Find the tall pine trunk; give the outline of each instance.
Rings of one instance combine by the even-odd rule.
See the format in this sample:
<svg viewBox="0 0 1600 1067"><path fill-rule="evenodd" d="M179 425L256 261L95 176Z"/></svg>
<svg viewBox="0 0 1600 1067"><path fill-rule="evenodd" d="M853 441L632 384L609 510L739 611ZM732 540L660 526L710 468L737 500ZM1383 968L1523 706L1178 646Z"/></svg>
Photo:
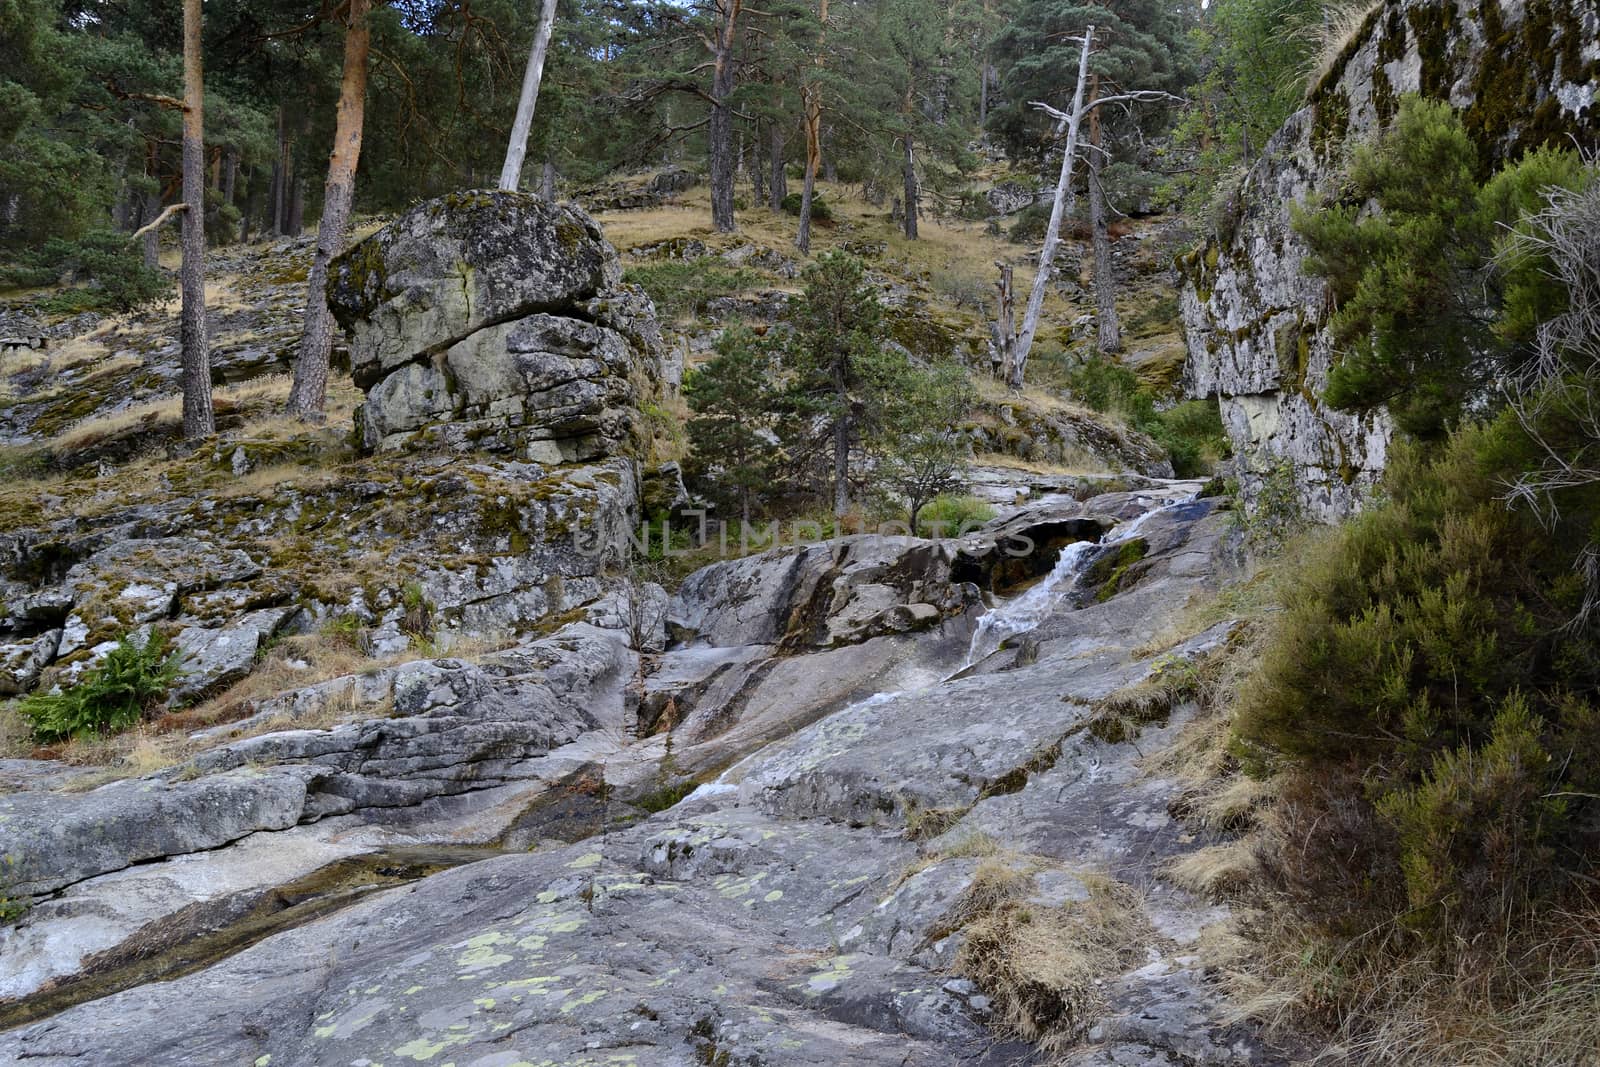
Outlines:
<svg viewBox="0 0 1600 1067"><path fill-rule="evenodd" d="M918 239L918 218L919 192L915 168L914 141L909 129L902 136L903 157L902 172L904 195L904 204L903 233L909 240ZM908 112L905 119L910 123L911 117Z"/></svg>
<svg viewBox="0 0 1600 1067"><path fill-rule="evenodd" d="M500 190L518 191L528 141L533 121L549 42L556 13L556 0L544 0L540 18L525 70L518 107L499 181Z"/></svg>
<svg viewBox="0 0 1600 1067"><path fill-rule="evenodd" d="M148 269L154 270L159 268L159 230L151 229L141 237L142 263ZM145 194L141 216L141 227L154 219L161 213L161 198L159 190L153 190Z"/></svg>
<svg viewBox="0 0 1600 1067"><path fill-rule="evenodd" d="M800 252L810 254L812 208L818 171L822 161L821 133L822 91L820 78L802 87L806 144L806 165L803 182L796 245ZM825 45L829 11L829 0L819 0L819 33L814 64L820 73L825 64Z"/></svg>
<svg viewBox="0 0 1600 1067"><path fill-rule="evenodd" d="M1102 180L1101 126L1098 109L1090 113L1090 149L1088 171L1088 195L1097 315L1098 346L1101 353L1116 353L1122 348L1120 325L1116 308L1116 289L1108 229L1107 211ZM1097 74L1092 81L1091 104L1099 98L1099 78Z"/></svg>
<svg viewBox="0 0 1600 1067"><path fill-rule="evenodd" d="M239 163L239 157L237 151L230 148L225 155L221 192L222 201L225 206L233 206L235 201Z"/></svg>
<svg viewBox="0 0 1600 1067"><path fill-rule="evenodd" d="M304 229L305 189L305 180L303 175L295 174L291 186L291 193L285 230L289 236L299 236Z"/></svg>
<svg viewBox="0 0 1600 1067"><path fill-rule="evenodd" d="M770 209L775 213L782 212L782 201L787 197L787 183L784 163L785 137L780 123L775 122L771 125L770 136L770 172L768 196Z"/></svg>
<svg viewBox="0 0 1600 1067"><path fill-rule="evenodd" d="M273 166L273 179L270 197L271 231L276 236L281 236L286 232L290 149L282 106L277 111L277 126L278 150Z"/></svg>
<svg viewBox="0 0 1600 1067"><path fill-rule="evenodd" d="M333 324L327 306L326 287L329 263L343 248L353 199L353 185L361 151L370 38L369 12L372 0L349 0L349 23L345 33L343 67L334 138L315 253L309 276L304 328L287 407L289 414L307 421L321 421L324 410Z"/></svg>
<svg viewBox="0 0 1600 1067"><path fill-rule="evenodd" d="M733 52L737 19L742 7L742 0L721 0L722 21L715 43L709 124L709 163L713 228L720 232L733 232L736 228L734 213L734 190L736 162L732 142L732 116L730 100L734 87L735 62Z"/></svg>
<svg viewBox="0 0 1600 1067"><path fill-rule="evenodd" d="M180 271L181 308L180 327L182 370L182 427L186 440L209 436L215 429L211 384L204 287L205 221L204 209L205 176L203 108L204 98L201 46L201 0L183 0L183 26L184 105L182 143L182 189L185 206L181 227L182 261Z"/></svg>

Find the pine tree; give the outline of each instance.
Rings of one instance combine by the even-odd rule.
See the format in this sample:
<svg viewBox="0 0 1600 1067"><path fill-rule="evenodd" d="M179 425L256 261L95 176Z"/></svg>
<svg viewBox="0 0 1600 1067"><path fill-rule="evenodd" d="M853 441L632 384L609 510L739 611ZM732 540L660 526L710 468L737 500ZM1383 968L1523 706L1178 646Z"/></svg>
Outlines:
<svg viewBox="0 0 1600 1067"><path fill-rule="evenodd" d="M803 463L822 454L828 457L827 483L830 487L834 513L841 517L848 511L852 456L883 411L885 394L897 357L886 355L882 343L881 308L860 260L845 253L830 251L804 272L805 287L790 316L794 331L785 354L785 366L793 377L784 401L789 416L783 429L793 459Z"/></svg>
<svg viewBox="0 0 1600 1067"><path fill-rule="evenodd" d="M922 508L937 496L957 489L965 482L970 444L957 428L974 400L967 373L953 364L925 370L907 365L894 377L879 424L871 440L874 479L906 500L909 528L915 533Z"/></svg>
<svg viewBox="0 0 1600 1067"><path fill-rule="evenodd" d="M772 358L766 346L745 326L732 326L717 340L715 357L689 374L684 383L684 393L693 414L686 427L693 453L691 469L730 491L738 502L742 521L749 524L753 505L773 480L775 447L770 425L774 394Z"/></svg>

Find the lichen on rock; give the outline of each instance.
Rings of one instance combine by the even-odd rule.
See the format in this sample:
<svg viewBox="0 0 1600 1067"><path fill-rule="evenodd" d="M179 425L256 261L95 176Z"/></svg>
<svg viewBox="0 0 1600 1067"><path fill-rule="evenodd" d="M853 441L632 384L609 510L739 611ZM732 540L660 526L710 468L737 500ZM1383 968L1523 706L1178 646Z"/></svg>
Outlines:
<svg viewBox="0 0 1600 1067"><path fill-rule="evenodd" d="M647 296L622 286L619 260L593 220L579 209L520 194L497 191L454 194L420 204L334 261L329 287L330 309L349 335L353 377L368 395L357 421L362 445L369 452L412 446L498 452L548 464L636 454L644 440L638 405L652 396L660 377L661 341Z"/></svg>
<svg viewBox="0 0 1600 1067"><path fill-rule="evenodd" d="M1204 248L1179 260L1185 278L1181 302L1188 351L1185 384L1190 395L1219 397L1224 423L1241 462L1240 487L1249 506L1266 478L1286 460L1293 464L1301 507L1310 516L1330 521L1356 510L1384 468L1393 427L1385 411L1358 415L1331 409L1320 399L1338 354L1325 327L1332 309L1326 285L1303 270L1309 249L1291 226L1291 206L1336 190L1348 148L1374 136L1393 117L1402 94L1419 93L1459 108L1487 166L1502 162L1540 144L1600 141L1600 15L1591 0L1387 0L1366 19L1309 94L1306 104L1273 136L1234 198L1233 208Z"/></svg>

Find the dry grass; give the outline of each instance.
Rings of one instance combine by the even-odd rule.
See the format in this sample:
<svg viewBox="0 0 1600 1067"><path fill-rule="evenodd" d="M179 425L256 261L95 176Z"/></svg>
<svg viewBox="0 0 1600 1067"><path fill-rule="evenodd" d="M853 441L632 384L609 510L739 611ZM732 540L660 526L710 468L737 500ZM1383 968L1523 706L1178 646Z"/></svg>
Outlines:
<svg viewBox="0 0 1600 1067"><path fill-rule="evenodd" d="M976 324L980 317L957 309L954 300L931 283L941 278L960 278L983 289L991 305L998 260L1014 265L1014 288L1024 298L1034 279L1028 260L1034 249L987 233L984 224L949 218L922 218L917 242L906 239L887 211L860 198L855 187L819 181L818 194L828 202L835 218L831 225L818 225L813 229L812 256L816 256L849 242L872 241L886 244L886 252L873 266L918 284L928 297L958 318ZM609 241L621 251L680 237L698 238L716 251L752 242L801 259L793 244L798 220L758 205L736 213L737 234L715 234L710 225L709 188L703 184L677 196L673 203L648 209L596 213ZM1083 310L1051 289L1046 296L1044 322L1070 322Z"/></svg>
<svg viewBox="0 0 1600 1067"><path fill-rule="evenodd" d="M1307 75L1308 96L1330 73L1342 54L1355 40L1371 15L1385 4L1386 0L1338 0L1327 5L1321 20L1313 23L1303 31L1312 46L1312 59Z"/></svg>
<svg viewBox="0 0 1600 1067"><path fill-rule="evenodd" d="M1051 463L1035 461L1001 453L982 453L974 456L973 463L978 466L1018 470L1037 475L1055 477L1071 477L1085 475L1104 475L1112 473L1105 464L1084 453L1080 453L1072 463Z"/></svg>
<svg viewBox="0 0 1600 1067"><path fill-rule="evenodd" d="M1359 975L1366 987L1333 1047L1339 1056L1376 1067L1454 1067L1459 1064L1505 1067L1528 1065L1593 1065L1600 1062L1600 912L1555 916L1562 929L1534 950L1506 945L1485 974L1463 974L1444 970L1421 960L1371 966Z"/></svg>
<svg viewBox="0 0 1600 1067"><path fill-rule="evenodd" d="M965 938L955 965L959 972L971 978L992 1000L998 1028L1037 1045L1049 1056L1064 1051L1093 1020L1103 1001L1101 982L1143 959L1143 945L1150 935L1137 891L1106 876L1084 877L1090 898L1061 907L1037 907L1025 903L1032 876L997 857L981 863L959 907Z"/></svg>
<svg viewBox="0 0 1600 1067"><path fill-rule="evenodd" d="M15 702L8 701L0 705L0 759L17 759L26 758L34 751L35 747L28 725L16 707Z"/></svg>
<svg viewBox="0 0 1600 1067"><path fill-rule="evenodd" d="M1214 900L1226 899L1249 886L1255 879L1259 871L1255 843L1247 838L1227 843L1207 846L1180 856L1165 865L1162 875L1175 884L1203 898Z"/></svg>

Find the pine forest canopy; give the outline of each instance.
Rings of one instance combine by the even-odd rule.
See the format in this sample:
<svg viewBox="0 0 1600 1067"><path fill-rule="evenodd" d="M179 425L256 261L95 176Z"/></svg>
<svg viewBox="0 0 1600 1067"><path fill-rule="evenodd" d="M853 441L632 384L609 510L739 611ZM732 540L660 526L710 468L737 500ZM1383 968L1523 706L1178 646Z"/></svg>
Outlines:
<svg viewBox="0 0 1600 1067"><path fill-rule="evenodd" d="M1049 116L1072 110L1081 34L1096 27L1087 73L1082 167L1068 168L1067 212L1087 219L1093 239L1100 350L1121 349L1107 228L1112 218L1188 198L1202 198L1298 103L1314 47L1307 34L1278 26L1310 27L1330 11L1324 0L911 0L557 0L543 36L538 29L552 5L524 0L211 0L198 9L201 63L190 71L204 100L197 189L184 190L182 25L174 0L2 0L0 21L0 283L43 285L69 271L94 276L96 300L126 308L160 294L156 227L190 202L204 205L205 236L214 246L264 234L295 234L322 218L292 411L318 416L330 328L321 309L320 272L345 243L351 213L385 213L456 189L503 185L573 192L617 173L674 163L708 172L713 228L737 230L735 180L742 176L771 211L791 210L790 173L802 178L794 243L809 252L816 183L825 176L890 209L909 240L929 212L949 212L973 194L971 174L998 145L1043 188L1059 165L1065 127ZM1014 231L1043 224L1036 204Z"/></svg>
<svg viewBox="0 0 1600 1067"><path fill-rule="evenodd" d="M777 152L797 169L806 158L806 98L821 101L820 136L830 173L902 194L908 155L920 187L947 188L957 180L983 121L1013 149L1046 150L1049 130L1026 110L1029 100L1063 101L1072 68L1058 34L1093 20L1107 41L1094 66L1109 82L1182 92L1196 71L1186 34L1198 24L1198 8L1171 0L1071 4L1049 0L831 0L824 25L820 0L782 0L750 7L728 0L561 0L527 154L530 168L549 162L569 182L592 182L620 169L711 158L712 115L724 97L733 133L747 154ZM176 197L182 42L175 3L8 0L0 9L0 235L8 250L110 227L132 230ZM364 140L355 210L380 213L457 188L490 185L499 170L541 5L507 0L398 0L373 6ZM211 0L203 9L209 228L214 240L264 228L287 232L320 212L320 181L333 136L346 2ZM713 76L722 31L727 60L720 90ZM1137 116L1145 133L1171 119L1165 112Z"/></svg>

